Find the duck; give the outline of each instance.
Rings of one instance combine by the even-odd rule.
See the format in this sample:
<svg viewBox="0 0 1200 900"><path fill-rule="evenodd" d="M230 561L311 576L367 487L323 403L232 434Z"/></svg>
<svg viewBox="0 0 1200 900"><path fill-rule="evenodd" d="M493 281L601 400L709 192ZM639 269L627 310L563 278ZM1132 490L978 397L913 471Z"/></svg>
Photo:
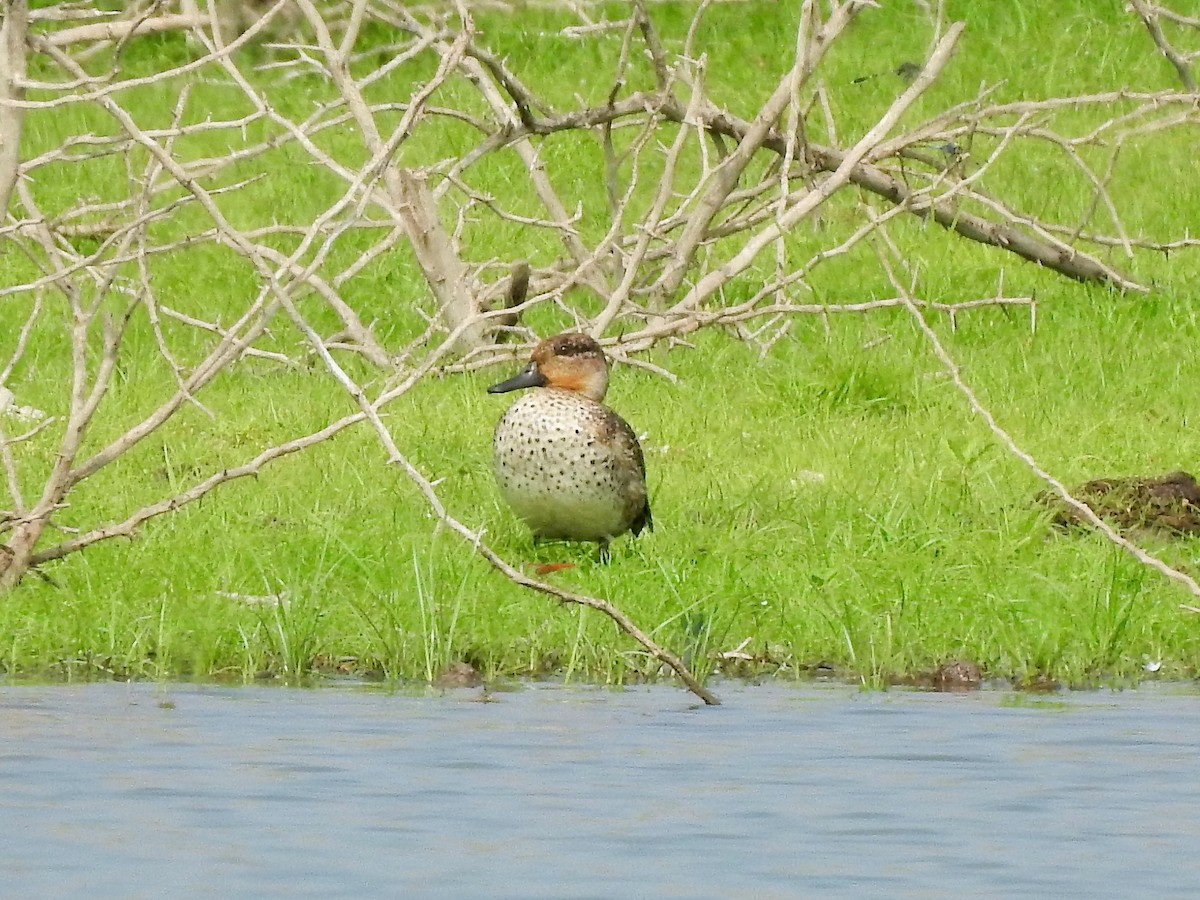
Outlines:
<svg viewBox="0 0 1200 900"><path fill-rule="evenodd" d="M532 389L508 408L496 425L493 442L494 474L501 496L530 529L536 542L543 539L597 543L599 562L610 561L609 542L628 532L635 536L653 528L642 448L631 425L603 403L609 381L609 363L597 340L582 332L566 332L543 340L533 348L528 363L519 373L486 389L490 394Z"/></svg>

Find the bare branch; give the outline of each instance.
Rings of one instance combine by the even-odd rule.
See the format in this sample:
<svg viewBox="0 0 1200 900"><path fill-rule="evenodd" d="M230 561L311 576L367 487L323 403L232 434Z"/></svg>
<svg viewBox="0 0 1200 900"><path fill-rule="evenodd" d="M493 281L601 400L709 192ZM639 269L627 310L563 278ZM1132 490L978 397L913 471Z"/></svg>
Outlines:
<svg viewBox="0 0 1200 900"><path fill-rule="evenodd" d="M925 336L931 348L956 387L966 400L974 413L981 417L989 429L1004 446L1040 479L1044 481L1072 511L1099 531L1111 542L1127 552L1143 564L1186 587L1195 596L1200 599L1200 583L1185 573L1175 569L1122 536L1085 504L1072 496L1068 488L1046 470L1029 454L1021 448L1007 431L1001 427L989 409L984 406L964 379L960 369L912 300L903 284L896 276L887 258L881 255L880 260L894 287L899 291L914 321ZM882 228L880 232L892 257L900 258L899 250Z"/></svg>
<svg viewBox="0 0 1200 900"><path fill-rule="evenodd" d="M23 83L26 71L26 33L28 21L28 0L6 0L3 19L0 23L0 225L8 211L9 202L18 174L24 109L14 102L24 99Z"/></svg>
<svg viewBox="0 0 1200 900"><path fill-rule="evenodd" d="M151 18L102 22L54 31L46 35L45 39L55 47L64 47L78 43L104 41L111 42L125 41L135 34L144 35L201 27L208 23L207 17L179 14L174 14Z"/></svg>
<svg viewBox="0 0 1200 900"><path fill-rule="evenodd" d="M1173 66L1186 90L1193 92L1200 90L1189 64L1174 48L1167 40L1158 21L1159 9L1143 0L1130 0L1130 4L1142 21L1159 51Z"/></svg>

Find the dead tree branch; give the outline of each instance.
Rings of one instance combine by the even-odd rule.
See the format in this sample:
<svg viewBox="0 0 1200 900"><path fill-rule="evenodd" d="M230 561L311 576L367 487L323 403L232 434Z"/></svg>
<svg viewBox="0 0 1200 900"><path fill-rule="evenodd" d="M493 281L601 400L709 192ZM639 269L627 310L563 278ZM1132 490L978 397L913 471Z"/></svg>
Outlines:
<svg viewBox="0 0 1200 900"><path fill-rule="evenodd" d="M1192 92L1200 90L1193 74L1191 65L1187 58L1173 47L1164 34L1159 19L1167 10L1157 4L1151 3L1146 0L1130 0L1130 4L1146 28L1159 51L1172 65L1185 89ZM1180 24L1188 23L1200 28L1200 19L1190 19L1176 14L1170 17Z"/></svg>
<svg viewBox="0 0 1200 900"><path fill-rule="evenodd" d="M5 0L3 20L0 24L0 225L9 209L9 201L19 173L22 130L24 110L17 102L23 99L26 68L26 39L28 24L28 0Z"/></svg>
<svg viewBox="0 0 1200 900"><path fill-rule="evenodd" d="M1035 475L1047 484L1070 510L1100 532L1108 540L1128 553L1140 562L1185 587L1196 597L1200 599L1200 584L1189 575L1173 567L1122 536L1083 502L1075 498L1064 484L1045 469L999 424L995 416L980 400L965 380L960 369L934 330L927 322L902 281L896 276L890 260L902 258L898 248L888 235L886 229L881 229L879 233L888 251L880 260L893 285L900 293L902 301L951 380L976 415L980 416L994 436Z"/></svg>

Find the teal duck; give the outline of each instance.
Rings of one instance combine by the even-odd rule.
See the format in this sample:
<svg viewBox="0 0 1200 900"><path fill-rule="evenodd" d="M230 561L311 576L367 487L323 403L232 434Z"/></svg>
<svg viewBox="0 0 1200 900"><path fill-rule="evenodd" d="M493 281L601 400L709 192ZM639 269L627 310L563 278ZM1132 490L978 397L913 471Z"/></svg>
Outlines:
<svg viewBox="0 0 1200 900"><path fill-rule="evenodd" d="M608 387L608 362L599 344L585 333L565 333L544 340L534 348L528 365L518 374L487 389L492 394L527 388L534 389L511 405L499 421L494 433L494 470L500 493L537 538L597 542L601 561L607 561L609 541L627 532L638 533L653 526L646 488L643 452L631 426L602 402Z"/></svg>

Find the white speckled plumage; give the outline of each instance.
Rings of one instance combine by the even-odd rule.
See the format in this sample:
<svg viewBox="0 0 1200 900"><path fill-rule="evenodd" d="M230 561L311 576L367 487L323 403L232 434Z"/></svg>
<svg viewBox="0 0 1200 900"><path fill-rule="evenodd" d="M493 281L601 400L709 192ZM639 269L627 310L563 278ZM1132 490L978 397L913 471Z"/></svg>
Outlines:
<svg viewBox="0 0 1200 900"><path fill-rule="evenodd" d="M532 364L520 375L492 388L503 391L532 385L534 390L514 403L497 423L494 439L494 471L501 494L537 537L598 542L604 558L608 541L630 530L635 534L652 525L646 490L644 460L635 433L621 417L600 402L607 385L607 366L599 346L586 335L567 334L546 340L534 351Z"/></svg>

